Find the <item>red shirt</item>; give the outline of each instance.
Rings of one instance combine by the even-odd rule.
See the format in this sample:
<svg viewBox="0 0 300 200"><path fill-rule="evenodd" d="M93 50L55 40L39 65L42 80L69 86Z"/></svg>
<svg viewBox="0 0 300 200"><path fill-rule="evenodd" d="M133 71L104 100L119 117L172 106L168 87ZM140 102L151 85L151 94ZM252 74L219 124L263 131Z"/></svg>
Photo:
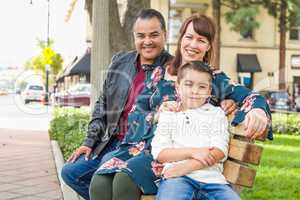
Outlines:
<svg viewBox="0 0 300 200"><path fill-rule="evenodd" d="M143 68L142 70L140 62L137 62L137 68L138 72L133 80L125 106L122 113L121 114L119 122L119 126L120 128L119 133L117 136L118 139L122 140L127 132L128 128L128 115L132 108L133 104L134 104L137 97L140 94L144 87L145 74Z"/></svg>

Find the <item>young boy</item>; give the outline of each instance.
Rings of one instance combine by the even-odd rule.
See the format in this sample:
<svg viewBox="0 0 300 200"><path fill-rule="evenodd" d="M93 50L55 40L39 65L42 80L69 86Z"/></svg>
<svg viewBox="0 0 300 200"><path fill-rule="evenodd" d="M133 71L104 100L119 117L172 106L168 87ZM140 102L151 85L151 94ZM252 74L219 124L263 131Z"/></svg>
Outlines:
<svg viewBox="0 0 300 200"><path fill-rule="evenodd" d="M221 200L236 200L240 199L227 182L225 178L222 174L223 168L223 163L226 159L228 151L229 132L227 131L228 125L227 119L222 109L214 106L208 103L212 88L212 72L209 66L202 62L198 61L194 61L185 64L180 68L177 75L176 88L180 102L180 112L162 112L159 117L159 121L157 127L152 143L152 152L154 159L163 164L162 179L159 185L157 196L157 200L165 200L169 199L176 200L208 199Z"/></svg>

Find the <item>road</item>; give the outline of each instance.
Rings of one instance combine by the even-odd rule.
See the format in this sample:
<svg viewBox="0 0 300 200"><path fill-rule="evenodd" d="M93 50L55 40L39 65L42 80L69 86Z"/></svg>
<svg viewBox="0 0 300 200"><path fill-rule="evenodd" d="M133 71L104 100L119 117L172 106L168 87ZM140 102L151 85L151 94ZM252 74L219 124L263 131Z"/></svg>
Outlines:
<svg viewBox="0 0 300 200"><path fill-rule="evenodd" d="M27 130L48 130L49 123L51 116L52 108L47 106L41 105L41 103L32 103L25 105L24 104L19 95L12 94L5 96L0 96L0 128L18 129Z"/></svg>

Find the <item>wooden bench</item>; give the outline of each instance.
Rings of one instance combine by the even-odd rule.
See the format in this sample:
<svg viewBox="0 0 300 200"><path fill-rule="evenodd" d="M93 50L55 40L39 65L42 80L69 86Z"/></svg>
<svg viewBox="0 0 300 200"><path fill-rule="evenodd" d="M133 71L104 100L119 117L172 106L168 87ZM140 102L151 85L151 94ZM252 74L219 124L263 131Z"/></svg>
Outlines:
<svg viewBox="0 0 300 200"><path fill-rule="evenodd" d="M224 162L224 169L223 173L229 183L230 182L238 192L241 192L242 188L246 187L248 188L252 188L254 184L256 174L256 170L251 166L255 165L259 165L261 158L263 147L257 144L244 136L245 135L244 126L240 125L235 127L231 126L229 127L229 131L231 134L229 145L228 159ZM143 195L140 200L155 200L155 195ZM267 134L267 129L264 134L256 140L264 141ZM230 124L233 118L233 115L228 117L229 122Z"/></svg>

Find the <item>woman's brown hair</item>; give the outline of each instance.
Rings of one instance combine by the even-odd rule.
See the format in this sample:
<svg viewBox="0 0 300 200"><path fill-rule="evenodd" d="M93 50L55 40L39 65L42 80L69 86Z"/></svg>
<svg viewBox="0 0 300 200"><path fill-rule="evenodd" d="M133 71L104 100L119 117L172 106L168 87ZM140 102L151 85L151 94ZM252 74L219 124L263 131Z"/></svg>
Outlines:
<svg viewBox="0 0 300 200"><path fill-rule="evenodd" d="M213 43L215 38L215 34L216 30L215 25L211 19L205 15L195 14L185 20L182 25L180 29L178 42L177 43L177 48L175 52L175 56L169 67L168 72L172 75L176 75L178 69L182 63L182 56L180 51L181 43L183 37L189 24L193 22L193 27L195 32L201 36L205 36L208 40L210 45L210 49L206 53L204 57L203 62L205 62L209 64L211 64L211 62L214 50L213 45L214 47Z"/></svg>

